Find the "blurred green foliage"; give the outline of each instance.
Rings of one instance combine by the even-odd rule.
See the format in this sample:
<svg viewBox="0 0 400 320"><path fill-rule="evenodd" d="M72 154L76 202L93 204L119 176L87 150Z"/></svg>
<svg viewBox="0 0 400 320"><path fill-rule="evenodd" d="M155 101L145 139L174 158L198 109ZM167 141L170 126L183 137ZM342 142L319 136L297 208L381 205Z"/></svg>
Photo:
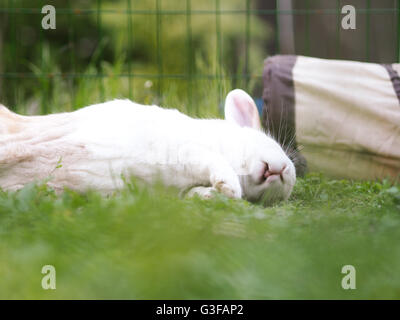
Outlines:
<svg viewBox="0 0 400 320"><path fill-rule="evenodd" d="M107 198L96 192L80 194L68 190L59 196L43 185L29 185L17 192L0 193L0 298L5 299L217 299L399 299L400 293L400 247L396 245L400 240L400 185L386 181L354 182L346 180L329 180L320 175L310 175L303 179L299 179L290 201L267 208L241 200L231 200L219 195L213 200L179 199L176 191L157 186L144 188L136 183L129 183L123 191ZM48 263L56 268L57 290L43 290L41 268ZM342 267L349 264L356 268L356 290L345 290L341 288Z"/></svg>
<svg viewBox="0 0 400 320"><path fill-rule="evenodd" d="M148 0L139 1L129 0L76 1L60 0L54 3L57 13L57 30L42 30L41 25L41 9L48 1L15 0L2 2L0 9L3 53L0 72L9 75L1 87L0 100L19 112L34 113L45 113L62 110L71 110L93 103L119 97L126 97L142 103L170 103L169 96L173 97L174 103L178 102L177 107L194 114L215 114L226 90L233 86L252 90L256 85L261 86L261 79L253 76L262 74L263 59L267 56L266 48L271 35L270 27L257 16L246 14L246 1L236 0L206 0L202 1ZM256 1L250 1L251 9L256 5Z"/></svg>

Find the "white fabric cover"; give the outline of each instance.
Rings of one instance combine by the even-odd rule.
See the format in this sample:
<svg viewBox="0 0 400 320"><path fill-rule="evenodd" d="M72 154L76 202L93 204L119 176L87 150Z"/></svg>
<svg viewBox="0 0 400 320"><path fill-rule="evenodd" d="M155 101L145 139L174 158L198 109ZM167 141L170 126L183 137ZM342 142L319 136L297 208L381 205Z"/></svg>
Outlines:
<svg viewBox="0 0 400 320"><path fill-rule="evenodd" d="M293 69L293 77L295 97L295 112L296 136L298 144L303 147L302 152L306 158L310 171L320 171L332 176L361 179L369 179L390 177L395 179L400 173L400 104L388 72L384 65L351 61L329 60L298 56ZM391 66L400 73L400 65L396 64Z"/></svg>

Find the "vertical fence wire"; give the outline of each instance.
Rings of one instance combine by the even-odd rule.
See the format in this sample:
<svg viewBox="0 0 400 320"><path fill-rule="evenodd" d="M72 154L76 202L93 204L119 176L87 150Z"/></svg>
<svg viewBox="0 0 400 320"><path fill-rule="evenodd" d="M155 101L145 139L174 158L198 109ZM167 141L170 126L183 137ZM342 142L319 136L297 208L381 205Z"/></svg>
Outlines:
<svg viewBox="0 0 400 320"><path fill-rule="evenodd" d="M13 66L17 74L19 70L18 61L18 49L17 45L18 41L18 36L17 27L19 20L19 15L16 13L14 13L13 21L14 20L12 31L13 35ZM18 82L14 82L13 91L15 103L17 107L18 102Z"/></svg>
<svg viewBox="0 0 400 320"><path fill-rule="evenodd" d="M132 85L133 80L132 69L132 61L131 57L133 49L133 32L132 19L132 15L131 0L127 0L127 24L128 28L127 32L128 38L128 53L127 57L128 65L128 95L131 100L133 96L133 89Z"/></svg>
<svg viewBox="0 0 400 320"><path fill-rule="evenodd" d="M366 61L369 62L370 60L370 16L371 6L371 2L370 0L366 0L366 37L365 41L366 49L365 47L366 53Z"/></svg>
<svg viewBox="0 0 400 320"><path fill-rule="evenodd" d="M247 90L249 79L249 70L250 50L250 11L251 7L250 0L246 0L246 16L245 37L245 62L244 73L245 87Z"/></svg>
<svg viewBox="0 0 400 320"><path fill-rule="evenodd" d="M156 0L156 38L157 56L158 78L158 85L157 90L158 88L157 96L158 94L158 98L161 102L162 97L163 83L163 70L161 49L161 29L162 25L161 6L161 0Z"/></svg>
<svg viewBox="0 0 400 320"><path fill-rule="evenodd" d="M215 7L216 29L216 70L217 92L217 96L218 102L217 100L218 106L222 99L222 83L221 85L222 75L221 69L222 67L222 56L221 52L222 48L221 31L221 23L220 0L216 0L215 3Z"/></svg>
<svg viewBox="0 0 400 320"><path fill-rule="evenodd" d="M397 3L397 62L400 63L400 0L398 0Z"/></svg>
<svg viewBox="0 0 400 320"><path fill-rule="evenodd" d="M280 34L279 21L279 17L280 13L277 9L275 12L275 37L276 49L276 53L279 54L280 52ZM278 4L279 0L276 0L276 4L275 7L278 8L279 6Z"/></svg>
<svg viewBox="0 0 400 320"><path fill-rule="evenodd" d="M70 63L70 70L72 70L72 74L76 72L75 48L75 30L74 26L75 22L74 16L75 15L72 14L68 15L69 30L68 28L68 39L69 43L68 47L70 54L69 53ZM70 89L71 99L71 105L72 109L76 109L75 90L75 82L73 76L68 79ZM68 8L72 11L73 6L72 8L71 0L68 0Z"/></svg>
<svg viewBox="0 0 400 320"><path fill-rule="evenodd" d="M192 95L193 95L192 89L193 83L193 64L194 56L193 58L192 36L192 32L191 9L191 0L186 0L186 18L187 40L187 66L188 70L187 75L187 81L188 109L192 111L193 103L193 99ZM196 107L196 114L198 114L198 110Z"/></svg>
<svg viewBox="0 0 400 320"><path fill-rule="evenodd" d="M305 52L307 56L310 56L310 5L309 0L306 0L305 4L306 8L305 21Z"/></svg>
<svg viewBox="0 0 400 320"><path fill-rule="evenodd" d="M40 50L40 73L41 86L42 88L41 93L40 110L41 114L45 114L48 112L48 108L49 82L49 78L46 74L45 56L44 41L44 32L42 27L41 26L39 34Z"/></svg>
<svg viewBox="0 0 400 320"><path fill-rule="evenodd" d="M102 2L101 0L97 0L97 23L98 41L98 45L97 50L103 50L102 45L103 38L102 31L102 14L101 10L102 6ZM103 72L101 66L98 68L100 69L99 80L99 87L100 99L102 103L105 99L105 91L103 79ZM101 56L101 54L99 51L99 55Z"/></svg>
<svg viewBox="0 0 400 320"><path fill-rule="evenodd" d="M337 25L336 32L336 58L339 59L341 58L341 2L342 1L338 0L336 2L337 17L336 21Z"/></svg>
<svg viewBox="0 0 400 320"><path fill-rule="evenodd" d="M16 74L18 73L17 66L16 44L17 40L16 31L16 22L17 24L16 17L16 12L14 11L12 15L11 24L11 35L12 43L11 47L12 59L12 68L14 73ZM15 80L11 82L12 84L12 100L15 105L17 102L17 84L16 86L17 81ZM15 8L15 5L13 0L9 0L9 7L13 9Z"/></svg>

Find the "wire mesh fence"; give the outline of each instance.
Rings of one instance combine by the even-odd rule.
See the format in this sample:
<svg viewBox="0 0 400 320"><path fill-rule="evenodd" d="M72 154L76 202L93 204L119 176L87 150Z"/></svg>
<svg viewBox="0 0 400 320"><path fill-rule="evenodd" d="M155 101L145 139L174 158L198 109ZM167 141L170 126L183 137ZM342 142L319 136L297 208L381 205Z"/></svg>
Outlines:
<svg viewBox="0 0 400 320"><path fill-rule="evenodd" d="M242 87L259 97L262 87L263 59L270 55L281 53L309 55L320 57L391 63L399 60L400 48L400 0L377 1L369 0L347 1L316 1L206 0L201 2L193 1L152 0L84 1L58 0L53 5L56 11L56 29L43 30L41 23L44 16L42 9L47 1L3 0L0 9L0 101L19 111L45 113L57 110L71 110L92 103L118 97L126 97L143 103L179 103L195 114L200 114L204 105L212 104L218 107L229 87ZM357 11L357 30L343 30L341 25L343 5L352 3Z"/></svg>

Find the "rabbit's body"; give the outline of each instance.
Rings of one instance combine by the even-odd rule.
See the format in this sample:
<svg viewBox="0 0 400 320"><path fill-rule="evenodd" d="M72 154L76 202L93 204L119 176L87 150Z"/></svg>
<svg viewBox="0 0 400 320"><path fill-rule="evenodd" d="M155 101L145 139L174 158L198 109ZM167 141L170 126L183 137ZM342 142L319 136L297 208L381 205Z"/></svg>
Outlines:
<svg viewBox="0 0 400 320"><path fill-rule="evenodd" d="M277 143L261 131L246 127L242 127L230 121L214 119L194 119L172 109L140 105L127 100L116 100L91 106L73 112L33 117L20 116L3 109L0 113L0 186L4 189L15 190L32 181L49 178L48 184L58 190L68 187L77 190L97 189L108 193L123 186L123 177L134 176L150 183L160 179L164 184L174 186L183 190L194 187L189 193L207 197L212 195L211 191L219 191L231 197L239 198L243 195L250 200L260 197L248 185L250 180L257 180L264 172L263 163L253 163L259 156L259 150L271 150L263 161L268 163L269 169L276 171L290 171L287 188L280 197L287 198L294 183L293 177L294 167Z"/></svg>

